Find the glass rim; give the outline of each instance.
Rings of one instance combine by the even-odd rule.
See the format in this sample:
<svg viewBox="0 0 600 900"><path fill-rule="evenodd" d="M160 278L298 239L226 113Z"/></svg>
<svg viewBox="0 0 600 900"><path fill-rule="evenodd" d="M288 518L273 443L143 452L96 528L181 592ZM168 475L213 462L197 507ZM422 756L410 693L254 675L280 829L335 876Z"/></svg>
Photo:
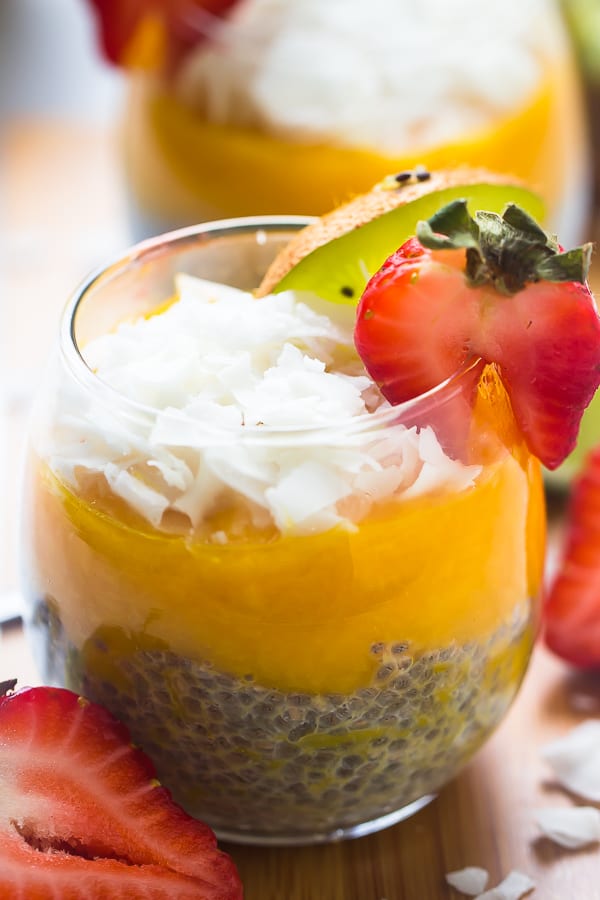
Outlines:
<svg viewBox="0 0 600 900"><path fill-rule="evenodd" d="M150 261L157 251L187 243L205 236L216 238L258 232L298 231L315 221L316 217L296 215L260 215L216 220L175 229L136 243L107 263L96 268L80 282L70 296L61 316L59 334L59 352L70 374L81 387L112 409L119 407L130 416L149 419L166 411L130 398L97 376L87 363L76 338L76 319L79 308L88 296L104 279L139 261ZM180 419L204 427L206 431L229 437L287 434L323 434L345 428L360 430L385 425L402 417L424 403L447 402L469 376L483 361L475 356L468 359L449 376L427 391L396 405L386 405L374 411L325 423L310 425L227 425L202 422L179 409L174 410Z"/></svg>

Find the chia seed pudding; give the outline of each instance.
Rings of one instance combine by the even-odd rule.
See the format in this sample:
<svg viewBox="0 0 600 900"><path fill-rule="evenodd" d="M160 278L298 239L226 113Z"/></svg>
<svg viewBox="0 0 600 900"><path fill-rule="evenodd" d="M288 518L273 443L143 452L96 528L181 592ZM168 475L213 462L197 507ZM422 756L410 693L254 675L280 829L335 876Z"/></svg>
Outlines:
<svg viewBox="0 0 600 900"><path fill-rule="evenodd" d="M373 643L369 650L378 664L373 681L349 694L284 692L258 685L250 672L241 679L216 670L210 663L183 658L166 649L133 652L126 656L114 656L115 634L98 632L79 652L70 644L50 604L39 602L34 624L44 649L45 679L64 684L108 708L131 729L132 739L152 757L159 777L178 801L217 830L229 830L233 821L239 836L301 838L348 828L392 812L434 792L452 778L502 719L518 688L532 641L531 623L523 617L504 624L484 641L425 650L404 641Z"/></svg>

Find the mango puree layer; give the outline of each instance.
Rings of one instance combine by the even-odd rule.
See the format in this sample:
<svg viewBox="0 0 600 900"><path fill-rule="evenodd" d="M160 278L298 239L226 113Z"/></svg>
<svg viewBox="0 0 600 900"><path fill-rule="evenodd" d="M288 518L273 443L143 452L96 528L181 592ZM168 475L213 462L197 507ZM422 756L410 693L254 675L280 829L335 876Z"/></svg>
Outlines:
<svg viewBox="0 0 600 900"><path fill-rule="evenodd" d="M539 592L544 550L544 507L539 467L533 460L523 464L507 453L501 461L486 466L475 486L466 491L386 504L374 510L353 532L339 529L304 537L246 535L223 545L190 535L155 530L99 486L80 497L57 479L41 461L36 469L33 502L33 571L36 593L49 599L71 642L79 651L96 633L131 635L115 653L163 647L192 660L213 663L216 668L239 678L251 673L257 683L284 691L333 692L347 693L372 682L378 663L369 649L373 642L407 641L420 651L469 641L484 642L515 615L535 622L535 610L529 605ZM520 678L527 660L516 660Z"/></svg>
<svg viewBox="0 0 600 900"><path fill-rule="evenodd" d="M580 158L585 135L584 120L573 62L570 57L556 60L545 67L537 89L511 114L498 117L492 124L441 146L407 146L406 152L392 158L374 152L329 146L294 143L246 128L210 123L182 104L150 75L141 75L133 82L124 130L126 165L133 192L145 213L180 224L203 219L254 214L323 214L358 193L367 192L387 174L425 163L430 169L469 165L518 176L545 199L551 216L560 206L569 187L571 161Z"/></svg>

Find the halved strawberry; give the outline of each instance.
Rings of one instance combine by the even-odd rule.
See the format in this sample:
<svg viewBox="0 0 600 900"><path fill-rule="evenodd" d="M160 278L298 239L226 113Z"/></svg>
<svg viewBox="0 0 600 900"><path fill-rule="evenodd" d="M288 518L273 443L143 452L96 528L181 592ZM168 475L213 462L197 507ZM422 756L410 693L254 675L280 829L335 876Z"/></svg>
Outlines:
<svg viewBox="0 0 600 900"><path fill-rule="evenodd" d="M105 900L109 898L177 898L183 900L240 900L243 891L233 861L216 847L216 839L209 827L193 819L172 801L169 794L154 778L154 769L146 756L131 745L128 731L105 710L67 690L44 687L26 689L0 697L0 900L47 900L52 897L71 900Z"/></svg>
<svg viewBox="0 0 600 900"><path fill-rule="evenodd" d="M567 530L562 563L551 585L545 605L545 639L548 646L559 656L577 666L584 668L600 668L600 445L588 457L582 471L573 484L567 520Z"/></svg>
<svg viewBox="0 0 600 900"><path fill-rule="evenodd" d="M418 223L417 237L409 239L370 280L359 303L354 341L367 369L392 404L415 398L450 376L469 359L479 357L497 367L511 401L515 416L530 450L549 468L556 468L574 447L582 414L600 383L600 319L592 296L585 282L592 245L564 253L520 207L509 205L503 216L479 211L472 220L463 200L451 202L427 222Z"/></svg>
<svg viewBox="0 0 600 900"><path fill-rule="evenodd" d="M106 58L115 64L133 68L159 68L176 63L188 49L211 37L219 17L224 16L237 0L89 0L99 19L101 45Z"/></svg>

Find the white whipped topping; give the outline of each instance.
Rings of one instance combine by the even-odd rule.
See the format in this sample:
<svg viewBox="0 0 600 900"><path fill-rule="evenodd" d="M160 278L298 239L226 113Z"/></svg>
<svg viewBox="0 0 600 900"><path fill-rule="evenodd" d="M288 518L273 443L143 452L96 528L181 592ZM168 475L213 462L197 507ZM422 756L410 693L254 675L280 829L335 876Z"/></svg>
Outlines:
<svg viewBox="0 0 600 900"><path fill-rule="evenodd" d="M158 528L168 510L184 515L194 528L222 507L244 507L246 516L257 528L274 524L282 532L302 534L326 530L337 525L353 528L378 501L442 491L461 491L472 485L480 472L479 466L465 466L445 455L432 429L378 424L371 412L389 407L365 373L352 343L353 309L289 291L257 300L249 293L187 276L177 277L178 300L160 314L120 325L115 332L96 338L84 348L85 359L99 380L91 391L63 371L57 391L58 402L51 416L50 443L41 452L59 478L76 489L90 474L103 476L113 492ZM120 398L101 386L101 381L131 401L151 409L124 410ZM213 540L227 539L219 532Z"/></svg>
<svg viewBox="0 0 600 900"><path fill-rule="evenodd" d="M549 0L452 0L368 0L243 0L233 11L215 43L202 45L185 61L177 85L182 100L215 122L254 127L293 141L373 148L393 156L437 145L480 129L523 104L540 83L544 54L556 54L559 37L555 4Z"/></svg>

